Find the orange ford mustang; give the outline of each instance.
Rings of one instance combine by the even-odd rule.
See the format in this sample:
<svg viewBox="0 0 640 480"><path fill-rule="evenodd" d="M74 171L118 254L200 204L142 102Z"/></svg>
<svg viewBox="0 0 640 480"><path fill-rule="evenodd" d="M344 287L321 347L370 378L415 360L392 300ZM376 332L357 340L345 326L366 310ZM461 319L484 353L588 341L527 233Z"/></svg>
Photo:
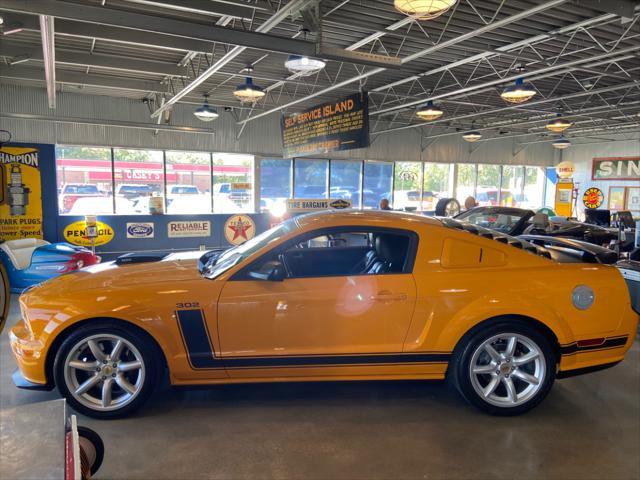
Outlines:
<svg viewBox="0 0 640 480"><path fill-rule="evenodd" d="M76 410L94 417L111 418L128 414L145 402L167 367L172 385L195 385L242 382L396 379L451 379L463 396L472 404L491 414L513 415L527 411L542 401L556 378L600 369L620 362L633 341L639 317L631 309L628 290L618 269L593 263L560 263L554 259L553 251L451 219L436 219L396 212L317 212L294 218L231 250L207 252L201 259L175 254L159 259L140 256L94 266L49 281L28 291L20 299L23 319L10 330L11 345L19 368L13 376L17 386L50 389L55 385Z"/></svg>

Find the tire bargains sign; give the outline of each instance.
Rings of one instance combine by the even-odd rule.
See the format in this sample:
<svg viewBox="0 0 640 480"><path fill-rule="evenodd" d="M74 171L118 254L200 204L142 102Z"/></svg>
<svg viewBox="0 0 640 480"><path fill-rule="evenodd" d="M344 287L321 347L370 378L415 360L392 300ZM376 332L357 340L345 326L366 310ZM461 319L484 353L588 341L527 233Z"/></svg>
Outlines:
<svg viewBox="0 0 640 480"><path fill-rule="evenodd" d="M15 147L5 146L0 149L0 240L8 240L24 238L42 238L42 209L40 159L38 149L30 147Z"/></svg>
<svg viewBox="0 0 640 480"><path fill-rule="evenodd" d="M63 235L68 242L75 245L86 247L91 247L92 245L91 239L87 235L87 230L85 221L81 220L68 225L64 228ZM109 243L114 237L114 231L109 225L100 221L96 221L97 233L94 244L96 246L100 246Z"/></svg>

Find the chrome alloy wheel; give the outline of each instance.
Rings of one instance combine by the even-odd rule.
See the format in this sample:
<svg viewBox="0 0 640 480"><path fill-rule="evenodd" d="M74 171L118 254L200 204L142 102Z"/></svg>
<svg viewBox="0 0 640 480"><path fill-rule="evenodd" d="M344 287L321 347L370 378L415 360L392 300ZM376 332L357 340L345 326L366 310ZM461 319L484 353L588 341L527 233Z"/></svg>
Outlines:
<svg viewBox="0 0 640 480"><path fill-rule="evenodd" d="M68 389L73 397L84 406L93 410L102 411L109 411L119 409L133 401L141 391L145 377L145 367L142 355L136 347L129 341L117 335L105 334L98 334L83 339L74 345L64 362L64 378Z"/></svg>
<svg viewBox="0 0 640 480"><path fill-rule="evenodd" d="M542 349L532 340L524 335L513 333L502 333L488 339L478 346L473 355L469 364L469 373L474 390L483 400L495 406L502 407L513 407L523 404L535 396L541 390L546 374L546 365Z"/></svg>

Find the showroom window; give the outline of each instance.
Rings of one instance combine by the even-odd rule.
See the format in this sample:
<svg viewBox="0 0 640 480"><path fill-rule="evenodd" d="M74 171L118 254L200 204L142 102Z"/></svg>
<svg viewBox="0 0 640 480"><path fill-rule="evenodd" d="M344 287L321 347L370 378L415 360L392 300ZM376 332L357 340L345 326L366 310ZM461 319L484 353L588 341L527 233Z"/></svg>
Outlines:
<svg viewBox="0 0 640 480"><path fill-rule="evenodd" d="M291 198L292 188L291 184L292 180L292 169L293 161L286 159L262 159L260 162L260 211L269 211L279 216L286 211L286 200Z"/></svg>
<svg viewBox="0 0 640 480"><path fill-rule="evenodd" d="M395 209L402 210L413 211L422 210L421 197L422 170L423 164L419 162L395 162L393 204Z"/></svg>
<svg viewBox="0 0 640 480"><path fill-rule="evenodd" d="M170 214L196 214L211 213L212 209L211 198L211 158L210 153L174 151L166 151L165 155L166 161L166 211Z"/></svg>
<svg viewBox="0 0 640 480"><path fill-rule="evenodd" d="M429 211L434 211L437 203L439 199L451 197L452 193L452 166L448 164L432 163L424 163L424 172L423 195L422 210Z"/></svg>
<svg viewBox="0 0 640 480"><path fill-rule="evenodd" d="M115 209L115 214L148 214L162 210L162 200L154 200L164 197L164 185L163 152L156 150L126 149L114 149Z"/></svg>
<svg viewBox="0 0 640 480"><path fill-rule="evenodd" d="M248 213L254 211L253 194L253 168L254 156L250 155L221 153L212 153L212 160L213 209L215 213Z"/></svg>
<svg viewBox="0 0 640 480"><path fill-rule="evenodd" d="M501 170L500 165L490 165L480 164L478 166L477 177L476 200L480 206L494 206L499 205L499 198Z"/></svg>
<svg viewBox="0 0 640 480"><path fill-rule="evenodd" d="M524 201L524 195L523 191L524 185L524 167L520 166L512 166L506 165L502 167L501 187L500 200L499 204L502 206L513 207L519 207Z"/></svg>
<svg viewBox="0 0 640 480"><path fill-rule="evenodd" d="M330 165L330 199L341 199L350 200L352 204L352 208L360 208L361 204L360 194L361 186L360 187L361 179L362 162L356 161L331 160Z"/></svg>
<svg viewBox="0 0 640 480"><path fill-rule="evenodd" d="M463 207L466 199L470 196L475 198L476 194L477 165L473 164L457 164L457 183L456 198Z"/></svg>
<svg viewBox="0 0 640 480"><path fill-rule="evenodd" d="M77 215L98 214L113 214L113 202L111 148L75 146L58 146L56 150L56 169L58 196L58 207L61 214Z"/></svg>
<svg viewBox="0 0 640 480"><path fill-rule="evenodd" d="M545 178L543 167L525 167L525 171L524 188L522 201L518 206L522 208L538 208L544 206Z"/></svg>
<svg viewBox="0 0 640 480"><path fill-rule="evenodd" d="M387 162L366 161L364 165L362 198L363 196L362 208L367 209L371 209L378 208L380 202L384 197L392 202L392 197L394 164Z"/></svg>
<svg viewBox="0 0 640 480"><path fill-rule="evenodd" d="M329 160L320 160L294 159L294 198L308 198L312 199L327 198L328 172Z"/></svg>

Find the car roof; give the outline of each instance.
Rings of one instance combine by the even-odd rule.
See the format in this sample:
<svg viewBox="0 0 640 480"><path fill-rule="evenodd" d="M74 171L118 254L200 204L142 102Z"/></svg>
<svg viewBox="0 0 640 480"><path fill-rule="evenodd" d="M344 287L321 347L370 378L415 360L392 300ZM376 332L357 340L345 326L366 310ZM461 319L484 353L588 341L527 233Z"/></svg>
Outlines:
<svg viewBox="0 0 640 480"><path fill-rule="evenodd" d="M336 222L344 222L357 221L357 223L366 222L372 222L373 224L386 223L394 223L411 222L437 226L442 227L442 223L438 220L434 218L412 213L397 211L367 210L360 210L347 209L343 210L324 210L301 215L295 218L298 226L303 228L311 224L315 225L332 224Z"/></svg>

